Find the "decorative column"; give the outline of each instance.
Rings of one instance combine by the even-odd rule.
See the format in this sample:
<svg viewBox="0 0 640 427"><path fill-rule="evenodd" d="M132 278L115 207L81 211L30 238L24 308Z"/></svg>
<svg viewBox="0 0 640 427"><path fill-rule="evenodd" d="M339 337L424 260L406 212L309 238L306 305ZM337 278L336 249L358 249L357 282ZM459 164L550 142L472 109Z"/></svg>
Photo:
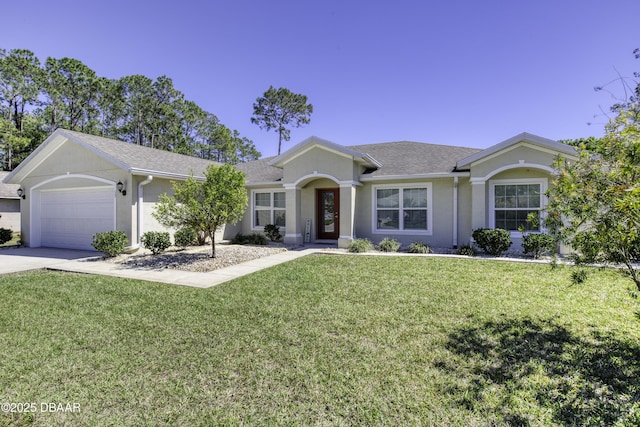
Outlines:
<svg viewBox="0 0 640 427"><path fill-rule="evenodd" d="M338 248L347 248L354 239L355 230L354 226L355 222L356 185L352 183L340 183L340 218L339 222L340 230L340 234L338 240Z"/></svg>
<svg viewBox="0 0 640 427"><path fill-rule="evenodd" d="M285 226L286 230L283 242L290 245L302 245L303 241L301 213L301 190L292 184L285 184L286 212Z"/></svg>
<svg viewBox="0 0 640 427"><path fill-rule="evenodd" d="M472 229L483 228L487 226L486 213L486 183L484 180L478 181L474 181L472 178L471 182L472 186Z"/></svg>

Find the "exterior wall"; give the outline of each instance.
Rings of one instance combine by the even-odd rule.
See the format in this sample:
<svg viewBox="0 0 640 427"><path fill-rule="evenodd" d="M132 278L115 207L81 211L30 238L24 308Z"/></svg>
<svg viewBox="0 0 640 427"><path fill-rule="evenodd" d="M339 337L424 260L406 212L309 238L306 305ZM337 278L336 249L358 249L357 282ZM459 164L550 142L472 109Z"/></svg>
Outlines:
<svg viewBox="0 0 640 427"><path fill-rule="evenodd" d="M0 228L10 229L15 232L20 232L20 199L0 199Z"/></svg>
<svg viewBox="0 0 640 427"><path fill-rule="evenodd" d="M342 155L331 152L321 148L315 147L286 163L284 170L283 183L294 183L303 177L314 174L315 172L332 176L339 180L349 181L353 181L355 172L353 160Z"/></svg>
<svg viewBox="0 0 640 427"><path fill-rule="evenodd" d="M458 246L469 245L472 234L472 187L469 178L465 177L460 177L458 185Z"/></svg>
<svg viewBox="0 0 640 427"><path fill-rule="evenodd" d="M471 179L472 183L471 200L472 211L471 218L472 229L483 227L491 227L490 218L490 197L490 181L500 179L534 179L541 178L546 179L550 184L552 174L551 169L558 153L551 150L533 145L525 142L516 144L511 147L475 162L471 166ZM521 249L521 237L516 233L512 233L512 250L517 251Z"/></svg>
<svg viewBox="0 0 640 427"><path fill-rule="evenodd" d="M516 144L514 147L480 160L471 165L471 178L482 178L490 176L497 170L505 167L514 166L521 164L529 164L542 165L550 168L553 164L557 154L548 150L543 150L534 148L527 144Z"/></svg>
<svg viewBox="0 0 640 427"><path fill-rule="evenodd" d="M72 142L67 142L61 146L42 163L35 168L21 183L26 195L26 200L22 200L21 225L21 232L23 240L27 246L31 245L32 238L30 228L32 203L35 191L70 188L89 187L98 185L103 186L107 184L87 178L94 177L111 182L114 186L118 181L127 182L131 181L125 171L102 159L93 153ZM123 196L118 193L115 197L116 203L116 229L123 231L130 236L132 231L132 223L131 210L132 198Z"/></svg>
<svg viewBox="0 0 640 427"><path fill-rule="evenodd" d="M357 238L367 238L376 244L386 237L396 239L405 246L416 241L421 241L433 247L444 248L451 248L453 244L453 178L441 178L443 179L424 180L384 181L368 182L361 187L357 187L355 233ZM432 193L431 198L431 204L428 208L432 211L431 216L430 235L420 233L412 234L408 232L395 232L391 230L387 232L379 232L374 230L374 190L375 186L392 185L404 186L408 184L430 184Z"/></svg>

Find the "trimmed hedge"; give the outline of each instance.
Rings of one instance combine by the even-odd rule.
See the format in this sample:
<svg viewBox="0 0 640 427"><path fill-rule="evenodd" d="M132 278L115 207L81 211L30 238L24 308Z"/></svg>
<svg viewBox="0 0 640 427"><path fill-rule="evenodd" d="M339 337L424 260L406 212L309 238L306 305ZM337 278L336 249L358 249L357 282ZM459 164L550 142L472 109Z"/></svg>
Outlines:
<svg viewBox="0 0 640 427"><path fill-rule="evenodd" d="M101 252L108 257L114 257L124 252L128 241L127 235L121 231L109 231L107 232L97 233L93 235L92 245L97 251Z"/></svg>
<svg viewBox="0 0 640 427"><path fill-rule="evenodd" d="M479 228L474 230L472 236L477 246L481 248L486 254L494 256L499 256L508 250L512 243L510 233L509 231L502 229L495 229Z"/></svg>

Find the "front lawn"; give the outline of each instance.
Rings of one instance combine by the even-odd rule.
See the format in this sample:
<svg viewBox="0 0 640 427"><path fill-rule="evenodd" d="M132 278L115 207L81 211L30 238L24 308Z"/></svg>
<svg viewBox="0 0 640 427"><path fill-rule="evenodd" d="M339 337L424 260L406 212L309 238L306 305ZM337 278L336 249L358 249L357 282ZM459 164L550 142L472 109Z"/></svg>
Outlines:
<svg viewBox="0 0 640 427"><path fill-rule="evenodd" d="M0 402L36 403L36 413L0 413L0 425L431 425L640 425L640 338L637 301L630 296L632 282L611 271L592 270L586 284L573 285L569 266L552 269L547 265L442 258L317 255L306 257L206 290L95 276L45 272L0 276ZM79 404L80 413L40 412L42 403Z"/></svg>

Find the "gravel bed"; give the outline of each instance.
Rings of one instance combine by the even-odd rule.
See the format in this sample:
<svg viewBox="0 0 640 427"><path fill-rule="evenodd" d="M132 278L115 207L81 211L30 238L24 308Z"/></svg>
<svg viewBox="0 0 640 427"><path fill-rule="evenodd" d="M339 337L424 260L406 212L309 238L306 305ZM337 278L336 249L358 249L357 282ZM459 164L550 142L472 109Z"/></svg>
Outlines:
<svg viewBox="0 0 640 427"><path fill-rule="evenodd" d="M160 254L152 255L148 250L141 250L133 254L124 254L107 260L127 267L145 269L158 269L167 268L186 271L199 272L207 272L282 252L287 250L283 245L256 246L250 245L234 245L223 243L216 243L216 258L210 258L211 250L210 245L198 247L191 247L184 250L176 250L170 249Z"/></svg>

